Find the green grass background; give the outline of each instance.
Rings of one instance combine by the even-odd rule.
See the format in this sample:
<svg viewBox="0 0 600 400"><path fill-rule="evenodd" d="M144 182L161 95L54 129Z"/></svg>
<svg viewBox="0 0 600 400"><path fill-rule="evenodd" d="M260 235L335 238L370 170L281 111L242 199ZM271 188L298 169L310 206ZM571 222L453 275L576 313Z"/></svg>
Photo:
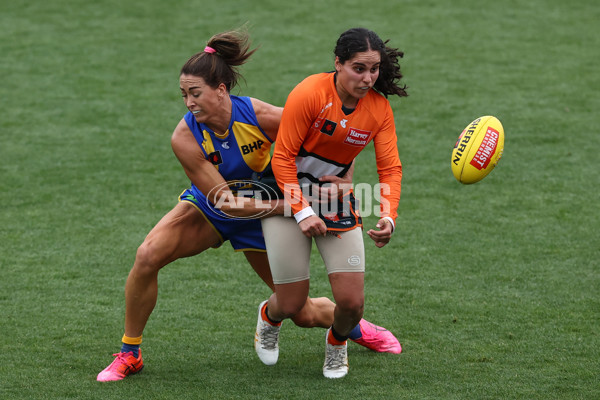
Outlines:
<svg viewBox="0 0 600 400"><path fill-rule="evenodd" d="M599 118L600 7L593 0L474 1L303 1L178 1L0 1L0 399L203 399L258 398L477 399L600 399L600 302ZM246 79L235 92L282 105L288 92L306 75L332 69L334 42L343 30L356 26L370 27L406 53L402 66L410 97L390 99L395 111L404 176L398 229L391 244L378 250L367 240L366 317L393 330L403 343L403 355L376 354L350 344L350 375L334 382L322 377L323 329L303 330L288 323L283 327L280 362L268 368L256 358L252 345L256 307L270 292L230 245L170 265L161 272L159 302L146 329L143 347L146 367L142 373L119 383L99 384L94 378L111 360L123 333L124 283L139 244L150 229L173 205L188 181L170 149L170 134L185 111L178 89L178 68L214 34L246 23L258 51L242 70ZM461 130L475 117L492 114L502 120L506 134L504 158L484 181L467 187L455 182L450 170L450 152ZM373 182L377 180L371 147L360 155L354 181ZM311 295L331 295L319 259L315 254Z"/></svg>

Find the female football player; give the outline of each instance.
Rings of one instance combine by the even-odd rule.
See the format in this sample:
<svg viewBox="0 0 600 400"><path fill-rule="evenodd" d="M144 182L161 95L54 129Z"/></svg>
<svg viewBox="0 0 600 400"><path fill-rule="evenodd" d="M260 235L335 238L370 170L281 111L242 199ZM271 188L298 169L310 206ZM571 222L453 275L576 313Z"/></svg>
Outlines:
<svg viewBox="0 0 600 400"><path fill-rule="evenodd" d="M277 215L261 219L275 288L274 294L259 306L256 342L268 341L277 342L280 320L297 316L304 308L309 290L310 255L313 238L326 265L335 303L334 319L326 334L326 354L323 372L327 378L339 378L347 375L348 367L346 340L352 336L363 315L365 256L360 216L356 213L353 192L348 190L325 209L338 211L325 213L318 202L309 202L306 189L319 184L322 177L327 175L344 176L355 158L370 142L374 143L381 193L381 219L367 233L377 247L382 247L390 241L394 228L400 196L402 172L398 151L394 116L387 95L406 96L405 88L397 83L402 77L398 60L404 53L389 47L372 31L356 27L341 34L335 48L335 72L311 75L295 87L288 97L283 112L272 162L272 167L277 183L291 207L293 216ZM271 363L278 356L278 347L276 343L266 350L260 346L254 346L262 362Z"/></svg>

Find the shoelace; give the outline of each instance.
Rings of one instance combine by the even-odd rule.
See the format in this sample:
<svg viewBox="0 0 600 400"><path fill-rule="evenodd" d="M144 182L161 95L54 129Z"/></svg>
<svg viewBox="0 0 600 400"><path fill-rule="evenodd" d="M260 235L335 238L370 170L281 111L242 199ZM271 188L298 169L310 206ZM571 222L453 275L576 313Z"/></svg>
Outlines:
<svg viewBox="0 0 600 400"><path fill-rule="evenodd" d="M130 353L116 353L112 355L115 357L117 357L115 360L127 361L126 360Z"/></svg>
<svg viewBox="0 0 600 400"><path fill-rule="evenodd" d="M278 342L279 327L274 327L265 322L265 326L261 329L261 344L264 349L271 350L275 349Z"/></svg>
<svg viewBox="0 0 600 400"><path fill-rule="evenodd" d="M328 345L326 357L325 366L328 369L338 369L345 366L345 346L332 346Z"/></svg>
<svg viewBox="0 0 600 400"><path fill-rule="evenodd" d="M113 361L109 366L109 370L113 371L119 369L120 365L125 364L127 365L126 359L128 355L128 353L116 353L112 356L116 357Z"/></svg>

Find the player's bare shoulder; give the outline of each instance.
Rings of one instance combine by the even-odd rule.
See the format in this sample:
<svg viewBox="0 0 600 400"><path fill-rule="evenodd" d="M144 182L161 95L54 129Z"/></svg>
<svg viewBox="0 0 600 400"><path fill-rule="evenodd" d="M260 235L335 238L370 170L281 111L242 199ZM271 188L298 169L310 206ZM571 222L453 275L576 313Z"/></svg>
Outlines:
<svg viewBox="0 0 600 400"><path fill-rule="evenodd" d="M190 136L191 132L191 131L184 118L182 118L177 125L173 132L172 136L172 140L182 139L180 138L185 137Z"/></svg>
<svg viewBox="0 0 600 400"><path fill-rule="evenodd" d="M276 139L283 108L276 106L255 98L250 98L258 121L259 125L272 140Z"/></svg>
<svg viewBox="0 0 600 400"><path fill-rule="evenodd" d="M184 118L182 118L174 130L171 139L171 145L175 153L178 157L186 153L189 153L192 149L199 150L199 146L195 145L195 139L192 132Z"/></svg>

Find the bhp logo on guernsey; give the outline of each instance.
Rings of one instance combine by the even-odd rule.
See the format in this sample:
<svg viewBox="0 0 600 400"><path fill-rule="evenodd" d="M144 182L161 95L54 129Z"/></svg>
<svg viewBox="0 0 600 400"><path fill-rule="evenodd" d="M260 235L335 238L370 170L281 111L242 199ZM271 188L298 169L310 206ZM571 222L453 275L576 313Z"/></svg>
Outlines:
<svg viewBox="0 0 600 400"><path fill-rule="evenodd" d="M499 137L499 132L492 127L488 127L485 135L475 155L470 162L471 165L479 170L485 169L489 164L493 155L495 154Z"/></svg>

